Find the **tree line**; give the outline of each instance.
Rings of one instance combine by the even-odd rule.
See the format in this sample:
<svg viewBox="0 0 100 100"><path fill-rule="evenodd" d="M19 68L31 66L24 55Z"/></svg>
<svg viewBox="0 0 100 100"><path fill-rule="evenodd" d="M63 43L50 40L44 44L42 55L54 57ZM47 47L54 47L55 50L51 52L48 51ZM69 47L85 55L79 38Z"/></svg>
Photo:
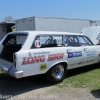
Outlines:
<svg viewBox="0 0 100 100"><path fill-rule="evenodd" d="M2 19L2 22L15 22L15 20L12 16L8 15L10 16L6 16L6 17Z"/></svg>

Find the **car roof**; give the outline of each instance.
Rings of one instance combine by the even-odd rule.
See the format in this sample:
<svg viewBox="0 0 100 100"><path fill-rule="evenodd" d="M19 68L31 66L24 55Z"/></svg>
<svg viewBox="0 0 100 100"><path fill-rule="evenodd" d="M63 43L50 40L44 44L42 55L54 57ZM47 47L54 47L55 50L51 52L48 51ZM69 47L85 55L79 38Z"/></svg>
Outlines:
<svg viewBox="0 0 100 100"><path fill-rule="evenodd" d="M8 34L32 34L36 35L41 34L48 35L46 34L51 35L57 34L55 35L62 35L60 34L65 35L83 35L85 34L76 33L66 32L62 32L50 31L14 31L16 32L11 32Z"/></svg>

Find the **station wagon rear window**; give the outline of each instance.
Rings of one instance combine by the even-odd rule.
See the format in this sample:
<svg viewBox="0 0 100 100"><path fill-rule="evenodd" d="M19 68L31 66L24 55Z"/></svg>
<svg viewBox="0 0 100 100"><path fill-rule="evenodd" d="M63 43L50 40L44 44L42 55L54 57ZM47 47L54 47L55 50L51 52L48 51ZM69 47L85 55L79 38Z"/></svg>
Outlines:
<svg viewBox="0 0 100 100"><path fill-rule="evenodd" d="M55 35L57 36L53 35L55 36L51 35L53 36L49 36L45 35L47 36L37 36L35 39L33 45L32 43L32 48L40 48L53 47L57 47L62 46L62 42L63 44L62 40L62 36L60 35Z"/></svg>
<svg viewBox="0 0 100 100"><path fill-rule="evenodd" d="M27 34L11 34L7 36L3 43L3 45L23 45L23 44L25 41L27 37Z"/></svg>

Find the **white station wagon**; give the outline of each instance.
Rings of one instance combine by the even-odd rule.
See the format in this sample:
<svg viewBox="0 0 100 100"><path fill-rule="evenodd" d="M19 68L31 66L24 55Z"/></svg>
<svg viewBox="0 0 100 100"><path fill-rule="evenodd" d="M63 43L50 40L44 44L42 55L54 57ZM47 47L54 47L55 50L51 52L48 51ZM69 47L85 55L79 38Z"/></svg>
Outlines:
<svg viewBox="0 0 100 100"><path fill-rule="evenodd" d="M35 31L23 31L17 32L18 31L9 33L1 40L0 45L0 70L16 78L20 78L34 75L43 74L45 75L46 79L53 83L57 83L62 81L65 77L67 72L67 70L71 69L88 65L96 63L99 63L100 59L100 46L98 45L93 45L93 44L89 38L83 34L71 33L65 32L61 32Z"/></svg>

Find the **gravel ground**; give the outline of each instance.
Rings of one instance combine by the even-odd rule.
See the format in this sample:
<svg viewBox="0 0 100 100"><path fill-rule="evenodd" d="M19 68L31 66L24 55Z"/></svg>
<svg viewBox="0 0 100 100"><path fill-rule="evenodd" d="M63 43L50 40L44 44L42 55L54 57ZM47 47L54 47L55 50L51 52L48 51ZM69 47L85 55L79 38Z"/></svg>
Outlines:
<svg viewBox="0 0 100 100"><path fill-rule="evenodd" d="M100 100L100 90L91 90L87 88L74 88L69 85L68 87L61 88L57 86L51 84L44 79L43 76L38 76L30 77L19 79L18 80L11 77L6 76L3 74L1 74L0 77L0 100Z"/></svg>
<svg viewBox="0 0 100 100"><path fill-rule="evenodd" d="M74 88L69 86L69 87L62 88L62 89L58 87L52 86L50 87L42 88L31 91L24 93L21 94L11 98L11 99L8 100L100 100L100 95L98 95L98 98L97 98L92 95L90 90L85 88Z"/></svg>
<svg viewBox="0 0 100 100"><path fill-rule="evenodd" d="M24 78L20 79L16 79L4 74L0 74L0 100L100 100L100 89L98 90L92 90L88 88L75 88L69 85L70 86L64 87L63 88L56 86L58 85L53 85L48 82L44 79L43 75L41 75L29 77ZM70 76L72 76L71 74Z"/></svg>

